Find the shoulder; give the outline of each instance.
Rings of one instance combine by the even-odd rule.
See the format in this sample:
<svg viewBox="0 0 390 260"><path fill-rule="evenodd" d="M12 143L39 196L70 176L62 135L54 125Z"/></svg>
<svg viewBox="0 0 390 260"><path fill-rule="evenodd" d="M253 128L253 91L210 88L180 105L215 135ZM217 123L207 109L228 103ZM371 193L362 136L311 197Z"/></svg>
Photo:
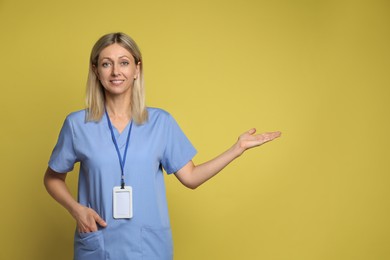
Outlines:
<svg viewBox="0 0 390 260"><path fill-rule="evenodd" d="M149 115L170 115L170 113L163 109L154 107L147 107L147 112L148 110Z"/></svg>
<svg viewBox="0 0 390 260"><path fill-rule="evenodd" d="M86 110L84 109L82 110L80 110L72 112L67 115L65 119L65 124L78 125L86 123Z"/></svg>
<svg viewBox="0 0 390 260"><path fill-rule="evenodd" d="M148 112L148 119L147 124L154 125L156 124L162 126L166 126L174 124L176 124L176 122L172 115L168 112L166 110L159 108L149 107L147 108Z"/></svg>
<svg viewBox="0 0 390 260"><path fill-rule="evenodd" d="M147 109L150 122L151 121L153 121L157 119L167 119L172 117L170 113L163 109L159 108L152 107L148 107Z"/></svg>
<svg viewBox="0 0 390 260"><path fill-rule="evenodd" d="M67 115L66 120L75 121L81 121L85 122L86 116L86 110L84 109L82 110L80 110L72 112Z"/></svg>

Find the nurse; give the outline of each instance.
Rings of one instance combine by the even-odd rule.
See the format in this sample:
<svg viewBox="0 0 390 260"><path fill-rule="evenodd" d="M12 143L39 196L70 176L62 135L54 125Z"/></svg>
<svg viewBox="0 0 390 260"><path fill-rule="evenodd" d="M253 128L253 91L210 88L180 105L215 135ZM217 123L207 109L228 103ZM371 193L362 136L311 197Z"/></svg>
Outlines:
<svg viewBox="0 0 390 260"><path fill-rule="evenodd" d="M124 33L111 33L100 38L92 48L87 86L87 108L70 114L66 118L50 158L44 181L47 190L52 197L68 210L77 223L77 227L74 237L74 259L82 260L173 259L172 237L168 213L163 176L163 169L169 174L173 173L182 184L189 188L194 189L215 175L247 149L259 146L280 136L280 131L255 135L256 130L252 129L242 134L232 147L217 157L197 166L191 161L197 152L171 115L162 109L146 107L144 93L142 56L136 43ZM65 182L67 174L78 161L80 165L77 201L72 197Z"/></svg>

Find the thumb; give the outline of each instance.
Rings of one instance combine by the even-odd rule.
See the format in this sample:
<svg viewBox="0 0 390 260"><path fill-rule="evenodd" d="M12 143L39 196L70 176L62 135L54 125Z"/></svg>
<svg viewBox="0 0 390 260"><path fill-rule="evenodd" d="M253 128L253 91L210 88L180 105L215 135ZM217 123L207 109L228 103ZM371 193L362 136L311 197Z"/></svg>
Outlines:
<svg viewBox="0 0 390 260"><path fill-rule="evenodd" d="M105 227L107 226L107 224L95 211L94 218L95 220L100 226Z"/></svg>
<svg viewBox="0 0 390 260"><path fill-rule="evenodd" d="M256 128L253 128L247 131L247 133L249 133L250 135L254 135L252 134L256 133Z"/></svg>

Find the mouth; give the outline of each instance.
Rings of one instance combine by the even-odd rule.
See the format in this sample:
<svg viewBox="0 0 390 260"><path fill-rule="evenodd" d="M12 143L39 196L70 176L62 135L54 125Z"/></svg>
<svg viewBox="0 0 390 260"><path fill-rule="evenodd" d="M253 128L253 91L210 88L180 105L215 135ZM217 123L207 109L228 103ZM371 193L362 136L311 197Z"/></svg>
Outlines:
<svg viewBox="0 0 390 260"><path fill-rule="evenodd" d="M119 85L123 83L125 81L123 80L110 80L110 84L111 83L114 85Z"/></svg>

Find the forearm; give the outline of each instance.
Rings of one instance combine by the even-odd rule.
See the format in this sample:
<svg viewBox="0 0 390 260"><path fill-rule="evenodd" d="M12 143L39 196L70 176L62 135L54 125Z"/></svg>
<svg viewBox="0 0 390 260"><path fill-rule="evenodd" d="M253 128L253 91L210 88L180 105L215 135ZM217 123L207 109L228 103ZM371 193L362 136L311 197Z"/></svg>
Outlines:
<svg viewBox="0 0 390 260"><path fill-rule="evenodd" d="M44 179L44 184L49 194L59 203L68 210L71 215L74 216L74 212L80 207L80 204L74 199L69 190L65 182L66 174L62 174L56 173L49 168L48 168L45 174Z"/></svg>
<svg viewBox="0 0 390 260"><path fill-rule="evenodd" d="M181 169L176 173L176 176L186 187L194 189L214 176L224 168L231 162L238 157L247 150L261 145L274 139L280 137L281 133L279 132L272 132L255 135L256 129L253 128L248 131L244 133L239 137L237 142L229 149L220 155L213 159L197 166L194 165L192 161L188 163Z"/></svg>
<svg viewBox="0 0 390 260"><path fill-rule="evenodd" d="M239 152L237 147L235 145L218 156L208 161L194 167L193 172L193 177L198 184L198 186L201 184L214 176L227 166L230 163L235 159L240 156L241 153Z"/></svg>
<svg viewBox="0 0 390 260"><path fill-rule="evenodd" d="M236 144L218 156L208 161L203 163L196 166L191 162L181 169L176 175L181 182L187 187L193 189L197 188L199 186L217 174L223 169L231 162L242 154L242 150Z"/></svg>

